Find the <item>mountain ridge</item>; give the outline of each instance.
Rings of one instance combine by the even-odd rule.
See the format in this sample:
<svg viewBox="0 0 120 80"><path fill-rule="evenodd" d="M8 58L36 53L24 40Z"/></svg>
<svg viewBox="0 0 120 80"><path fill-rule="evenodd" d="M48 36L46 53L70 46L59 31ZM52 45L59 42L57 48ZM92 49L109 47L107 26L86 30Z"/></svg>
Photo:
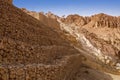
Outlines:
<svg viewBox="0 0 120 80"><path fill-rule="evenodd" d="M10 0L4 1L0 0L0 13L1 11L0 20L0 37L1 35L0 42L0 79L3 80L9 80L13 79L18 80L70 80L82 80L86 79L87 80L91 79L92 80L96 79L109 80L113 80L111 76L105 73L106 72L113 74L120 74L120 57L119 59L120 54L119 49L120 51L119 44L119 26L118 21L119 23L118 17L114 17L104 14L100 14L94 15L90 17L83 17L76 14L77 15L70 15L66 18L57 16L50 12L49 12L45 14L43 12L39 12L29 11L25 9L24 8L20 9L14 6L9 3ZM110 27L109 25L108 27L107 23L111 23ZM105 22L103 22L104 20L105 18ZM107 37L105 36L103 35L107 35ZM90 77L93 76L95 77ZM102 78L100 77L103 76Z"/></svg>
<svg viewBox="0 0 120 80"><path fill-rule="evenodd" d="M18 8L2 0L0 0L0 13L1 11L0 20L0 67L0 79L3 80L14 80L12 79L19 80L41 80L39 79L46 80L59 80L68 79L72 77L72 75L81 64L81 62L78 65L78 61L81 61L84 57L78 53L81 53L79 52L73 47L67 41L61 37L59 33L55 31L55 29L50 27L47 25L41 22L29 15L24 12ZM76 68L73 67L76 66ZM71 75L71 77L68 76Z"/></svg>

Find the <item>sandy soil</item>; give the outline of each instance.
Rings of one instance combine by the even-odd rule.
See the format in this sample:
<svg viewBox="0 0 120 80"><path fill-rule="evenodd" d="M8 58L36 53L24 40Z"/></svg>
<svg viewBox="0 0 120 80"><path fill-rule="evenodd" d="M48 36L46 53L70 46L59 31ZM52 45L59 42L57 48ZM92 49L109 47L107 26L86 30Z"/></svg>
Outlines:
<svg viewBox="0 0 120 80"><path fill-rule="evenodd" d="M82 65L79 69L77 73L75 73L75 77L72 79L70 80L120 80L120 75L116 75L108 73L102 72L101 71L90 68L84 65Z"/></svg>
<svg viewBox="0 0 120 80"><path fill-rule="evenodd" d="M120 80L120 75L116 75L107 73L109 75L114 79L112 80Z"/></svg>

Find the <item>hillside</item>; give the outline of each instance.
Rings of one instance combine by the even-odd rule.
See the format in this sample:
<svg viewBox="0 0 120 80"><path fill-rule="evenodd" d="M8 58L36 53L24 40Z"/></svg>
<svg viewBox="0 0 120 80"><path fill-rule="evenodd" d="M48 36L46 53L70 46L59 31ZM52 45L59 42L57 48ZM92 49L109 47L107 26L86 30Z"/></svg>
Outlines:
<svg viewBox="0 0 120 80"><path fill-rule="evenodd" d="M46 20L50 23L54 23L52 20L53 20L58 24L60 24L57 27L57 31L55 27L54 28L59 34L60 32L62 37L63 35L63 38L68 40L72 46L73 45L78 51L82 52L81 54L85 56L86 58L87 59L91 61L90 63L88 62L90 61L84 63L91 67L93 68L97 67L98 69L112 73L117 74L119 74L120 68L119 61L120 63L119 54L119 50L120 52L119 45L119 17L116 17L101 13L99 14L94 15L89 17L85 17L77 15L78 14L73 15L69 15L65 18L62 18L55 15L50 12L45 14L40 12L36 12L25 10L27 9L22 9L24 12L32 16L37 19L41 22L46 21ZM36 15L37 14L44 16L44 18L42 18L38 19ZM101 66L102 67L96 66L96 65L96 64ZM54 27L52 26L51 26L47 25L52 28ZM53 25L56 26L56 24ZM92 63L91 63L92 61L94 62ZM103 37L100 36L102 35ZM49 20L50 18L51 20ZM106 35L108 36L105 36Z"/></svg>
<svg viewBox="0 0 120 80"><path fill-rule="evenodd" d="M42 80L58 80L69 79L69 76L67 75L72 75L80 65L82 63L80 62L78 65L78 61L81 61L82 59L83 55L82 57L77 50L70 46L70 44L62 38L61 37L56 31L45 24L32 17L29 15L28 15L21 10L10 4L1 0L0 1L0 13L1 11L0 20L0 80ZM74 66L75 64L76 68Z"/></svg>
<svg viewBox="0 0 120 80"><path fill-rule="evenodd" d="M108 14L99 13L101 14L97 14L89 17L84 17L77 15L70 15L63 19L62 18L62 22L68 25L74 26L72 27L78 29L79 29L80 32L88 31L88 33L90 33L94 35L100 39L102 39L108 43L109 43L119 50L120 50L119 43L120 45L120 33L119 35L120 31L120 21L119 17L107 15ZM116 53L117 54L119 51L116 52Z"/></svg>
<svg viewBox="0 0 120 80"><path fill-rule="evenodd" d="M24 8L20 9L16 7L12 4L12 0L0 0L0 56L0 80L119 80L120 76L115 74L120 74L120 23L120 18L118 17L108 15L103 13L94 15L93 16L85 17L76 14L74 15L70 15L65 18L57 16L50 12L46 13L41 12L29 11L28 10Z"/></svg>
<svg viewBox="0 0 120 80"><path fill-rule="evenodd" d="M58 20L60 24L61 29L63 32L68 37L66 37L72 44L77 50L85 52L86 53L81 53L89 60L84 62L84 63L91 67L101 71L110 73L115 74L119 74L120 70L120 36L119 31L120 33L119 21L119 17L112 16L108 15L101 13L103 14L99 14L87 17L83 17L75 14L76 15L69 15L65 18L58 19ZM119 79L119 75L115 76L113 75L109 75L115 78L111 79L107 79L110 80L117 80ZM82 74L78 79L78 80L83 78L84 79ZM94 80L98 79L94 77L92 80L96 79ZM83 73L78 72L78 75ZM94 76L96 75L92 75L90 76ZM97 74L96 76L98 77ZM95 74L94 72L93 74ZM81 69L80 70L81 72Z"/></svg>

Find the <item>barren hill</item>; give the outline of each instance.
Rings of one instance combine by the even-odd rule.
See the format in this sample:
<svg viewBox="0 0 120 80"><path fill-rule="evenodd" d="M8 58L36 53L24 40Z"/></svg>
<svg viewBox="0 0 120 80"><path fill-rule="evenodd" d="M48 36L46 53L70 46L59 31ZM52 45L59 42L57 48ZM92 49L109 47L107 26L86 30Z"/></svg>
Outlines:
<svg viewBox="0 0 120 80"><path fill-rule="evenodd" d="M120 30L120 18L118 17L107 15L102 13L88 17L83 17L76 14L77 15L70 15L66 18L62 18L57 16L50 12L46 14L39 12L29 11L24 8L20 9L12 5L12 0L0 0L0 80L117 80L115 76L111 74L120 74L120 44L120 34L119 36ZM119 79L119 76L116 77ZM108 72L110 73L105 73Z"/></svg>
<svg viewBox="0 0 120 80"><path fill-rule="evenodd" d="M120 50L120 46L119 48L120 44L119 46L120 42L119 43L120 39L120 33L119 35L120 31L120 21L119 17L113 16L108 15L103 13L99 13L101 14L97 14L89 17L84 17L77 15L70 15L63 19L62 20L63 23L73 26L78 29L81 29L82 31L80 32L83 32L82 28L83 29L86 30L91 33L95 34L97 37L106 41L115 47Z"/></svg>
<svg viewBox="0 0 120 80"><path fill-rule="evenodd" d="M39 18L41 19L36 18L38 16L33 15L34 12L34 14L38 14L37 12L29 11L25 9L22 9L24 12L30 15L37 19L41 22L46 21L46 20L53 25L56 26L56 25L57 24L52 24L54 23L60 24L57 27L57 28L60 28L56 30L59 34L60 33L62 32L62 35L66 35L66 38L65 36L62 38L66 39L78 50L89 60L88 56L89 57L93 57L93 59L97 61L95 63L101 64L106 66L103 67L102 65L102 70L114 73L119 72L120 67L119 62L120 62L119 55L120 57L119 53L120 49L119 44L120 39L119 41L119 17L112 16L105 14L102 13L94 15L89 17L85 17L77 15L78 14L73 15L69 15L65 18L62 18L55 15L51 13L43 14L45 13L38 13L42 16L44 16L44 18ZM92 66L91 63L88 62L89 66ZM50 26L47 24L49 27L53 28L53 26ZM97 67L98 66L93 66L93 68ZM82 49L83 51L83 52L81 51ZM54 21L51 20L53 19ZM55 30L56 28L55 26ZM97 59L94 59L95 58Z"/></svg>
<svg viewBox="0 0 120 80"><path fill-rule="evenodd" d="M0 80L47 80L58 80L69 79L69 76L67 75L72 75L76 69L80 66L81 62L78 64L78 61L81 61L82 57L77 50L70 46L70 44L62 38L61 37L56 31L43 23L34 18L29 15L28 15L21 10L10 4L2 0L0 0ZM73 66L75 65L76 67Z"/></svg>
<svg viewBox="0 0 120 80"><path fill-rule="evenodd" d="M30 15L35 18L37 19L42 23L49 27L59 29L59 25L60 26L57 20L57 16L56 16L50 12L46 13L46 14L42 12L40 12L30 11L24 8L21 8L21 10L29 15Z"/></svg>
<svg viewBox="0 0 120 80"><path fill-rule="evenodd" d="M70 43L74 43L73 45L79 49L81 49L81 47L88 51L91 56L95 55L97 59L98 58L104 63L115 68L115 66L117 70L115 71L120 71L118 70L120 66L119 64L120 60L120 27L119 22L120 24L119 17L107 15L107 14L100 13L89 17L84 17L74 14L76 15L70 15L65 18L58 20L61 26L61 28L68 37L68 39L72 42ZM90 54L91 51L92 54Z"/></svg>

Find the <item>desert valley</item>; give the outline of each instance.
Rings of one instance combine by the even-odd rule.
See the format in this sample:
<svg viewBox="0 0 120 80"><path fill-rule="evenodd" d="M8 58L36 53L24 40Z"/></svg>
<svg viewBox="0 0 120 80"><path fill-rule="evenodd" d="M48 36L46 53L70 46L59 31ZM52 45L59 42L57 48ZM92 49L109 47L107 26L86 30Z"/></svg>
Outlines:
<svg viewBox="0 0 120 80"><path fill-rule="evenodd" d="M65 17L60 17L51 12L46 13L39 11L40 12L30 11L25 8L18 8L14 5L12 0L0 0L0 80L120 80L120 16L115 16L109 15L104 13L94 14L91 16L81 16L77 14L71 14Z"/></svg>

